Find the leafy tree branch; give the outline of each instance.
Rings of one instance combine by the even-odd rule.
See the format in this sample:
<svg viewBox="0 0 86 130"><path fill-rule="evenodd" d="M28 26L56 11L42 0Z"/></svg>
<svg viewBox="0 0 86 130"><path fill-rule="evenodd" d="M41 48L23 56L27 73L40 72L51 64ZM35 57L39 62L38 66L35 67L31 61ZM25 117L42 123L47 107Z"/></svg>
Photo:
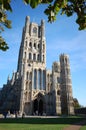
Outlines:
<svg viewBox="0 0 86 130"><path fill-rule="evenodd" d="M77 16L76 22L79 26L79 30L83 30L86 29L86 0L23 0L24 3L31 6L32 8L36 8L38 5L45 4L47 5L47 7L44 11L44 12L48 17L48 22L53 22L56 20L56 16L58 15L59 12L62 16L64 14L68 17L72 16L75 13ZM11 21L7 19L7 11L8 11L12 12L11 3L10 5L11 1L12 0L0 0L0 35L6 26L6 28L11 28ZM6 50L8 49L7 47L2 45L2 40L3 42L4 43L6 43L5 42L2 37L3 36L0 36L0 49L3 50L4 50L1 46L6 47L5 51ZM6 44L7 46L7 43Z"/></svg>

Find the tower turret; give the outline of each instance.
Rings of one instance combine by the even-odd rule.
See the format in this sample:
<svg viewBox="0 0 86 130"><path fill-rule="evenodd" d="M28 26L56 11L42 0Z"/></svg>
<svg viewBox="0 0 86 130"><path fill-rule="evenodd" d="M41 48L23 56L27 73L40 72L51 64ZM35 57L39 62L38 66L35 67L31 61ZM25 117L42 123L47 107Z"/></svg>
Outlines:
<svg viewBox="0 0 86 130"><path fill-rule="evenodd" d="M8 74L7 83L8 84L10 80L10 76Z"/></svg>
<svg viewBox="0 0 86 130"><path fill-rule="evenodd" d="M43 20L41 20L41 37L44 38L45 38L45 21Z"/></svg>
<svg viewBox="0 0 86 130"><path fill-rule="evenodd" d="M25 33L28 33L29 35L29 29L30 21L30 17L28 16L26 16L25 25Z"/></svg>
<svg viewBox="0 0 86 130"><path fill-rule="evenodd" d="M60 55L60 59L61 73L61 99L62 103L61 101L62 109L62 113L65 114L74 114L73 102L72 87L71 77L70 70L69 56L64 54L62 54Z"/></svg>

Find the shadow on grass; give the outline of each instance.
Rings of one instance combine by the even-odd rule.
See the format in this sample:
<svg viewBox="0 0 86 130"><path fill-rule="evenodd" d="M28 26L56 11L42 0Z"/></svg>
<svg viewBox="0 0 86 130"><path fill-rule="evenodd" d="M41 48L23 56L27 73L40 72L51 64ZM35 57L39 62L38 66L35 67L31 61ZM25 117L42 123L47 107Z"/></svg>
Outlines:
<svg viewBox="0 0 86 130"><path fill-rule="evenodd" d="M28 118L12 118L0 119L0 123L17 123L30 124L74 124L81 125L79 122L81 122L86 121L86 119L86 118L43 118L39 117L41 118L30 117ZM83 124L84 125L86 125L86 122Z"/></svg>

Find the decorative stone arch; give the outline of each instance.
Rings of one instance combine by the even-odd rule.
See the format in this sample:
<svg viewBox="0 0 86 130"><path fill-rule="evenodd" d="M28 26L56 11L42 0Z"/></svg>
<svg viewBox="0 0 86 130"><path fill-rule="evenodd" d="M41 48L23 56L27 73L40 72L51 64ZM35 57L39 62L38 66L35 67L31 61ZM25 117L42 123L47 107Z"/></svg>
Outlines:
<svg viewBox="0 0 86 130"><path fill-rule="evenodd" d="M27 116L30 112L30 102L25 102L24 105L24 112Z"/></svg>
<svg viewBox="0 0 86 130"><path fill-rule="evenodd" d="M45 110L44 111L45 105L44 107L45 103L45 99L43 94L39 92L34 98L33 103L33 114L38 115L43 115L43 113Z"/></svg>

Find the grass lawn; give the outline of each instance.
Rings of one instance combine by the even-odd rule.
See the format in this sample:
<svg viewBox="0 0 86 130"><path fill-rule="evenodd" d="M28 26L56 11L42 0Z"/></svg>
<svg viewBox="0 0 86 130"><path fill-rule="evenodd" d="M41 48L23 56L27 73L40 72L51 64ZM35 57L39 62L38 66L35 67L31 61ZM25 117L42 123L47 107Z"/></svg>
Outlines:
<svg viewBox="0 0 86 130"><path fill-rule="evenodd" d="M79 129L82 130L86 130L86 124L85 126L83 126Z"/></svg>
<svg viewBox="0 0 86 130"><path fill-rule="evenodd" d="M81 121L86 120L86 118L68 118L70 117L66 118L38 118L32 117L34 118L22 118L24 119L20 118L14 118L0 119L0 130L63 130L63 128L68 126L68 125L76 123ZM84 127L80 130L86 130L86 126L84 129Z"/></svg>
<svg viewBox="0 0 86 130"><path fill-rule="evenodd" d="M3 125L1 122L0 126L0 130L64 130L62 129L68 125L66 125L52 124L53 125L49 124L23 124L17 123L19 124L15 123L11 123L13 124L8 123L4 123Z"/></svg>

